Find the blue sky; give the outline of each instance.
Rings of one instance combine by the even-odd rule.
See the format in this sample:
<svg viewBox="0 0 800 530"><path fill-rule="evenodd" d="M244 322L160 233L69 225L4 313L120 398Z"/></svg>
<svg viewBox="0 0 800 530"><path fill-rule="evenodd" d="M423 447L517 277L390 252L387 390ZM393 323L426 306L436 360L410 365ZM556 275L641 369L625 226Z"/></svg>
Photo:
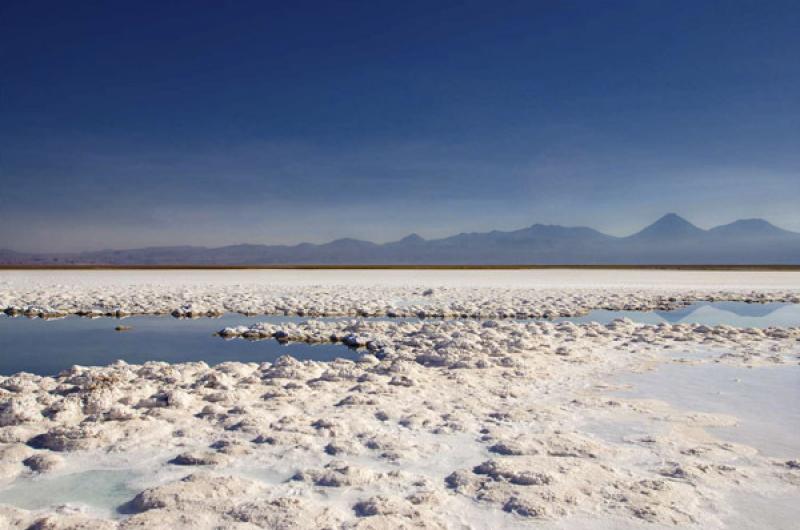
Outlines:
<svg viewBox="0 0 800 530"><path fill-rule="evenodd" d="M621 236L672 210L705 227L747 217L764 217L783 227L800 231L800 9L798 2L684 1L592 2L502 2L2 2L0 12L0 210L9 222L0 223L0 248L56 251L155 245L318 242L346 235L385 242L415 232L429 238L464 231L517 228L537 222L590 226Z"/></svg>

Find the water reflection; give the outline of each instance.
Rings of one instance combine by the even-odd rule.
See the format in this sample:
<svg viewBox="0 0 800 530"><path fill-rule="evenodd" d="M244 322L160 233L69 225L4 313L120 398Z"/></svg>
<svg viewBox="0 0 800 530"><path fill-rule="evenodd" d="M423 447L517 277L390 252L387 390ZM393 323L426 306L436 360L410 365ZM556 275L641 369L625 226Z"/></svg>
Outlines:
<svg viewBox="0 0 800 530"><path fill-rule="evenodd" d="M771 326L787 327L800 325L800 304L778 302L762 304L739 302L700 302L670 311L625 311L595 310L583 316L560 318L555 321L569 321L575 323L597 322L606 324L618 318L628 318L638 323L651 324L668 323L673 324L682 323L703 324L711 326L718 325L729 325L737 327L754 327L763 328Z"/></svg>

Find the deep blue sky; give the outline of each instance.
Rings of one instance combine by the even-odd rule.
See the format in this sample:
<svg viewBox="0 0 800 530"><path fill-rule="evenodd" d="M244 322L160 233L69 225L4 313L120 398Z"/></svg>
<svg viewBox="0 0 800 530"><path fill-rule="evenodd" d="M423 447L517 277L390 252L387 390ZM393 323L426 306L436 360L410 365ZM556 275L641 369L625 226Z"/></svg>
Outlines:
<svg viewBox="0 0 800 530"><path fill-rule="evenodd" d="M68 250L172 244L321 241L344 236L390 241L415 231L429 238L463 231L518 228L537 222L592 226L622 236L672 210L705 227L745 217L761 217L800 232L800 5L797 1L479 2L194 2L0 2L0 247L28 250Z"/></svg>

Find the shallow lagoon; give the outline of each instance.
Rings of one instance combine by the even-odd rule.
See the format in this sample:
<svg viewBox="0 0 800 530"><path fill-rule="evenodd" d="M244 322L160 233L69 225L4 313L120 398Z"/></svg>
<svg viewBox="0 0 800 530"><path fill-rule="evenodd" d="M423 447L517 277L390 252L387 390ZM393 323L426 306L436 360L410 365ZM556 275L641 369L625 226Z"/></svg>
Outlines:
<svg viewBox="0 0 800 530"><path fill-rule="evenodd" d="M72 317L48 320L0 316L0 376L24 371L44 375L53 375L74 365L95 366L106 365L120 359L132 364L139 364L149 361L181 362L204 361L212 365L230 361L249 362L270 362L282 355L289 354L296 358L329 361L338 357L356 359L359 353L337 344L314 345L295 343L285 345L272 340L253 341L221 339L214 334L227 326L251 325L258 322L284 323L306 321L308 317L276 316L252 316L230 313L217 318L180 319L164 316L138 316L121 319ZM671 311L625 311L595 310L584 316L559 318L556 322L567 321L577 323L597 322L604 324L623 317L645 324L671 323L722 324L743 327L800 326L800 304L783 303L751 304L740 302L701 302ZM131 327L130 331L114 331L118 325ZM381 317L367 320L416 320ZM327 320L353 320L341 317Z"/></svg>
<svg viewBox="0 0 800 530"><path fill-rule="evenodd" d="M8 375L22 371L44 375L53 375L74 365L101 366L122 359L131 364L139 364L149 361L163 361L174 363L204 361L211 365L232 361L245 362L270 362L287 353L298 359L328 361L338 358L358 358L359 353L342 345L329 344L313 345L296 343L285 345L273 340L266 341L223 340L214 334L225 326L244 325L265 321L282 322L307 320L297 317L252 317L236 314L229 314L218 318L182 319L160 316L141 316L122 319L70 317L54 320L1 317L0 322L0 374ZM116 326L130 326L130 331L115 331Z"/></svg>
<svg viewBox="0 0 800 530"><path fill-rule="evenodd" d="M569 321L577 324L581 323L596 322L606 324L618 318L627 318L637 323L657 325L662 323L675 324L683 323L702 324L711 326L722 325L762 328L773 326L783 327L800 326L800 304L777 302L763 304L739 302L698 302L684 307L668 311L629 311L595 310L583 316L559 318L555 321Z"/></svg>

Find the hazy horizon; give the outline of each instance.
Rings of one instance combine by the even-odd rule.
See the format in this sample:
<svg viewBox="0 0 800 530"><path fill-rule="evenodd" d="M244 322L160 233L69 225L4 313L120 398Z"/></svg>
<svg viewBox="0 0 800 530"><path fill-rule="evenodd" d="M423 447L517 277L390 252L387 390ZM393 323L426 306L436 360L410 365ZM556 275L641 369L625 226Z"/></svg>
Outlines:
<svg viewBox="0 0 800 530"><path fill-rule="evenodd" d="M146 7L54 3L0 5L0 56L4 87L0 100L0 247L26 252L64 252L145 246L320 243L346 237L386 243L415 232L428 239L466 232L516 229L536 223L589 227L624 237L673 210L703 229L743 218L763 218L784 229L800 232L800 62L800 13L792 2L626 2L509 2L500 7L481 2L333 4L307 1L289 6L247 1L221 6L173 2Z"/></svg>
<svg viewBox="0 0 800 530"><path fill-rule="evenodd" d="M622 238L632 235L661 218L663 214L655 217L645 217L641 225L630 227L625 231L616 230L612 231L599 228L602 224L596 225L535 221L522 224L503 226L485 226L473 229L454 227L449 231L442 229L423 229L416 231L405 231L397 230L395 235L385 237L381 239L357 236L352 233L343 233L335 235L329 230L312 231L306 239L256 239L261 236L250 236L250 239L237 239L233 234L229 240L210 240L206 243L193 241L189 238L171 243L159 244L144 243L136 245L119 246L98 244L93 246L60 248L54 244L38 251L36 247L26 247L23 241L13 241L22 245L0 245L0 249L4 249L24 253L76 253L103 250L121 250L137 248L175 246L219 247L238 245L296 245L305 243L322 244L341 239L356 239L381 244L397 241L411 235L417 235L427 240L444 238L462 233L481 233L495 231L505 232L523 229L535 225L550 225L571 228L590 228L607 235ZM723 219L717 222L705 223L697 223L694 219L684 215L676 214L699 228L706 230L741 220L759 219L764 220L777 227L792 232L800 233L800 226L798 229L778 223L767 217L747 217ZM203 234L197 234L197 241L204 241ZM321 233L332 234L328 237L320 236ZM249 227L245 232L253 232Z"/></svg>
<svg viewBox="0 0 800 530"><path fill-rule="evenodd" d="M322 244L344 239L354 239L379 244L394 243L411 236L418 236L427 241L431 241L467 233L480 233L487 234L493 232L508 232L525 229L536 225L551 226L566 228L587 228L595 230L601 234L623 239L637 234L641 231L666 219L675 216L704 231L742 221L765 221L774 227L800 235L800 233L772 223L769 219L755 218L732 219L726 222L705 226L696 225L692 220L674 212L668 212L629 233L617 234L609 233L591 226L581 225L561 225L550 223L533 223L508 229L494 229L482 231L470 231L464 230L433 237L428 237L416 232L407 233L397 238L385 240L367 240L345 235L333 239L321 241L291 241L283 243L275 243L267 241L234 241L218 245L195 245L188 243L180 245L144 245L140 247L107 247L92 249L82 249L67 251L62 253L78 253L98 251L108 251L129 250L139 248L153 248L189 246L211 248L219 248L231 246L249 245L256 246L296 246L304 244ZM46 254L51 252L22 251L12 248L0 246L0 250L9 250L24 253L30 252L38 254ZM55 250L51 253L60 253Z"/></svg>

